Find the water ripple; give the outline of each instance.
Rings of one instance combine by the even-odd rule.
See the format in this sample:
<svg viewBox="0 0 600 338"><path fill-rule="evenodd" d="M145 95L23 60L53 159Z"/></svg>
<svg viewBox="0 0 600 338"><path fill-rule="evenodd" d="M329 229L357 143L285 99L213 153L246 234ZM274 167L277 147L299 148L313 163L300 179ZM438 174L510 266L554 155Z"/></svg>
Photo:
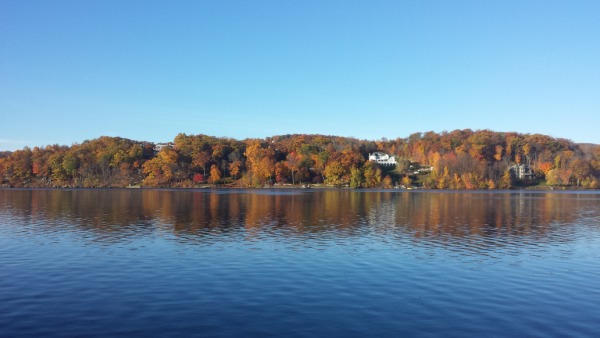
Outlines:
<svg viewBox="0 0 600 338"><path fill-rule="evenodd" d="M597 333L600 308L600 250L600 194L433 193L318 191L313 192L243 191L0 191L0 327L2 336L216 336L446 336L593 336Z"/></svg>

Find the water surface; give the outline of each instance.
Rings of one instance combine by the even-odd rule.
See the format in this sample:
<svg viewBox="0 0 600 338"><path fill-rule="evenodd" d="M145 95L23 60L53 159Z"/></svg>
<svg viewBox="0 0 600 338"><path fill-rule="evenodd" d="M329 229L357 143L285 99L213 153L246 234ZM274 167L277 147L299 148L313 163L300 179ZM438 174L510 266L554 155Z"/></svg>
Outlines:
<svg viewBox="0 0 600 338"><path fill-rule="evenodd" d="M600 329L600 193L463 192L230 190L216 191L136 190L0 190L0 336L215 336L287 336L291 337L338 336L540 336L598 336Z"/></svg>

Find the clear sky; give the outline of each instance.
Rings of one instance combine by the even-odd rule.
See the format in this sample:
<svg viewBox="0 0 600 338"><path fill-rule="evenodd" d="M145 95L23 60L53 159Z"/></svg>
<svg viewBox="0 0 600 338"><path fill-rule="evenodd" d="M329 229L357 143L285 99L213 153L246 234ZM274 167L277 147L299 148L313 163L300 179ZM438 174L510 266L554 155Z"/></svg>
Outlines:
<svg viewBox="0 0 600 338"><path fill-rule="evenodd" d="M415 132L452 130L468 128L546 134L579 142L600 143L600 1L480 1L349 1L276 1L242 0L238 1L60 0L0 0L0 151L58 143L68 145L104 135L156 142L171 141L179 132L238 138L261 137L294 133L314 133L372 139L406 137Z"/></svg>

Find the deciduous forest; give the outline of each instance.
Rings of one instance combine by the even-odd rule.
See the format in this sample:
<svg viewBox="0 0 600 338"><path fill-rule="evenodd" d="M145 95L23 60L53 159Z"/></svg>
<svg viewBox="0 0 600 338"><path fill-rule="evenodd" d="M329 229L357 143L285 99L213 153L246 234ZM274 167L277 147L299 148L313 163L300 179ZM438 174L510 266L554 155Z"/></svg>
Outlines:
<svg viewBox="0 0 600 338"><path fill-rule="evenodd" d="M595 189L600 188L600 145L578 144L568 140L542 135L467 129L439 133L433 132L415 133L405 138L372 140L361 140L349 137L298 134L274 136L269 138L240 140L202 135L178 134L172 142L163 145L114 137L102 137L69 146L51 145L0 153L0 187L124 187L128 186L185 188L215 186L226 187L302 186L318 184L322 186L361 188L485 189L508 189L518 187L537 187ZM383 166L369 160L369 153L381 152L395 157L397 165Z"/></svg>

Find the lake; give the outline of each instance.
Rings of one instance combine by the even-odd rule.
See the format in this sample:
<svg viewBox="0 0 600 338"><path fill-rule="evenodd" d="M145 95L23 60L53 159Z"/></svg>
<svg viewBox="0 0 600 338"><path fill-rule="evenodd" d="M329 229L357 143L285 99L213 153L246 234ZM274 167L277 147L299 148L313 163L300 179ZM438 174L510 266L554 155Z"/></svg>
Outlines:
<svg viewBox="0 0 600 338"><path fill-rule="evenodd" d="M600 332L600 194L595 192L492 192L297 190L163 190L126 189L120 190L0 190L0 337L36 336L53 337L75 336L278 337L364 337L373 336L442 337L522 336L533 337L598 336Z"/></svg>

